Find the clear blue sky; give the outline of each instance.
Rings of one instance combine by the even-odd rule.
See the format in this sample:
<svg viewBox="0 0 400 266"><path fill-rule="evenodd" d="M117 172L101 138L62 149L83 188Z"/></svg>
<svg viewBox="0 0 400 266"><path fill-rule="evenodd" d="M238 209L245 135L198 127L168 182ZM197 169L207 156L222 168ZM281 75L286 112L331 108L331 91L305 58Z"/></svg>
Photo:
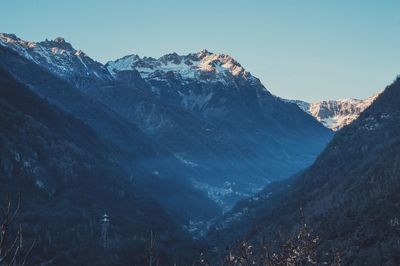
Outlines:
<svg viewBox="0 0 400 266"><path fill-rule="evenodd" d="M367 97L391 82L400 71L400 1L345 0L341 1L315 0L294 1L278 0L274 1L260 0L239 1L231 0L153 0L133 1L113 0L108 1L94 0L35 1L1 0L0 32L16 33L21 38L35 41L62 36L76 48L82 50L100 62L104 62L134 53L144 56L156 57L173 51L184 54L198 51L205 48L213 52L230 54L235 58L250 72L261 79L265 86L273 93L283 97L308 100L332 99L350 97L362 98Z"/></svg>

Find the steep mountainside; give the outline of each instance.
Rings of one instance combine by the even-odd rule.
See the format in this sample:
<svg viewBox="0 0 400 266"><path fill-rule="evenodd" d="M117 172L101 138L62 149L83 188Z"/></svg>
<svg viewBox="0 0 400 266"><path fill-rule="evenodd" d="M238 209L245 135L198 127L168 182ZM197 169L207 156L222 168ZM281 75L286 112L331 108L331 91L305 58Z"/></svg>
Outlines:
<svg viewBox="0 0 400 266"><path fill-rule="evenodd" d="M118 156L110 145L96 135L94 131L82 122L38 97L0 68L0 201L5 202L7 193L11 196L15 207L19 192L22 198L21 209L11 231L21 222L23 231L25 251L35 240L35 247L28 261L28 265L47 264L58 265L63 264L76 265L120 263L125 264L143 264L147 237L151 229L159 235L169 234L169 242L159 241L162 261L166 255L185 259L185 254L176 254L183 244L188 246L188 255L191 251L192 241L185 236L175 218L170 215L137 184L129 181L128 175L116 160ZM111 216L110 239L110 257L100 246L101 216L106 212Z"/></svg>
<svg viewBox="0 0 400 266"><path fill-rule="evenodd" d="M351 123L358 118L361 113L362 112L371 105L381 92L380 92L368 98L363 100L355 99L343 99L337 100L321 101L310 103L298 100L288 100L288 101L296 104L304 111L310 114L314 117L325 126L335 131L336 131Z"/></svg>
<svg viewBox="0 0 400 266"><path fill-rule="evenodd" d="M400 182L400 78L386 89L354 122L337 133L331 142L311 167L290 181L271 186L258 196L241 203L229 214L215 224L210 234L216 236L224 236L226 243L246 235L251 239L258 235L260 227L272 239L278 237L278 232L290 232L300 220L298 209L302 208L308 223L320 237L321 241L319 248L323 251L330 251L334 248L339 249L344 265L398 265L400 261L399 252Z"/></svg>
<svg viewBox="0 0 400 266"><path fill-rule="evenodd" d="M20 81L27 85L30 89L58 106L68 113L85 122L89 126L95 130L97 134L111 146L116 157L114 158L127 173L132 182L136 182L162 205L168 210L174 213L176 218L185 223L192 219L202 219L211 217L219 213L219 208L202 192L193 188L185 178L188 173L187 167L170 153L156 144L138 128L102 104L95 101L66 81L55 76L42 67L22 57L11 49L0 46L0 65ZM207 212L198 213L197 209L207 206Z"/></svg>

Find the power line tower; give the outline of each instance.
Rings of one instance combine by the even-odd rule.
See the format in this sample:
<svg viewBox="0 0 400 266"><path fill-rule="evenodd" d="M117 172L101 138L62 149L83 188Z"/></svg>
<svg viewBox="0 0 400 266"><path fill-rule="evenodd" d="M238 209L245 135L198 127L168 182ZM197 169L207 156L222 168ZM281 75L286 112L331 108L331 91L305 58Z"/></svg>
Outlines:
<svg viewBox="0 0 400 266"><path fill-rule="evenodd" d="M149 266L153 266L158 265L157 260L157 255L155 253L155 234L154 236L152 229L150 232L150 241L148 251L148 264Z"/></svg>
<svg viewBox="0 0 400 266"><path fill-rule="evenodd" d="M110 223L110 219L108 215L106 214L105 213L102 217L101 221L102 223L101 240L101 246L104 248L108 248L108 230Z"/></svg>

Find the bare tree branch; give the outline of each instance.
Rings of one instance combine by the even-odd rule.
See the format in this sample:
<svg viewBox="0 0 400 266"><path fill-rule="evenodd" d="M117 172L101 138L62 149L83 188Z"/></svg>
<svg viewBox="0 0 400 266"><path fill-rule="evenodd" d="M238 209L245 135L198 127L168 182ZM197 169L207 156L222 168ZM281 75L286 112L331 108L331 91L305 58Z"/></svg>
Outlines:
<svg viewBox="0 0 400 266"><path fill-rule="evenodd" d="M29 254L33 248L35 241L33 243L25 254L23 254L23 238L22 227L20 224L17 231L15 237L10 237L10 229L18 214L20 209L21 197L19 193L17 204L14 210L12 211L11 199L8 194L4 210L3 217L0 217L1 224L0 239L0 265L5 265L20 266L25 264L27 260Z"/></svg>

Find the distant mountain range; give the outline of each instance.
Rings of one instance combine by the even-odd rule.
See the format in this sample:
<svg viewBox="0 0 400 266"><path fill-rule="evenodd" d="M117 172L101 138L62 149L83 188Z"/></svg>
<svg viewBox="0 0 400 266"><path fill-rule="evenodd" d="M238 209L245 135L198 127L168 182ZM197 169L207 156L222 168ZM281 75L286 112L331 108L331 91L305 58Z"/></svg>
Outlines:
<svg viewBox="0 0 400 266"><path fill-rule="evenodd" d="M285 100L299 106L300 108L314 117L326 127L336 131L351 123L358 118L359 115L368 107L372 104L374 100L378 97L381 92L380 92L368 98L363 100L355 99L343 99L335 100L319 101L311 103L299 100Z"/></svg>

